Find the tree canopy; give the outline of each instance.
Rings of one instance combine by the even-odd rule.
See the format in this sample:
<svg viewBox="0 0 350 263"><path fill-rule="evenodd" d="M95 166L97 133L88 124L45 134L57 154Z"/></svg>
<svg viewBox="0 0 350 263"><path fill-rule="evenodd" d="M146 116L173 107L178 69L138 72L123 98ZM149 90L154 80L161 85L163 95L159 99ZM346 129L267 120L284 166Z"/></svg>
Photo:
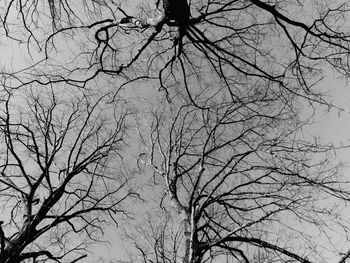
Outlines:
<svg viewBox="0 0 350 263"><path fill-rule="evenodd" d="M347 81L349 74L350 34L348 18L350 7L347 1L203 0L112 1L102 0L48 0L42 1L4 0L1 4L1 37L0 143L0 202L3 208L0 224L0 263L41 262L92 262L94 245L106 241L105 232L115 232L116 238L125 242L124 255L113 255L112 262L196 263L205 262L330 262L345 263L350 256L349 241L350 222L346 212L350 196L349 181L335 157L338 149L347 147L305 134L317 111L347 112L327 97L323 80L331 75ZM109 259L101 255L100 261Z"/></svg>

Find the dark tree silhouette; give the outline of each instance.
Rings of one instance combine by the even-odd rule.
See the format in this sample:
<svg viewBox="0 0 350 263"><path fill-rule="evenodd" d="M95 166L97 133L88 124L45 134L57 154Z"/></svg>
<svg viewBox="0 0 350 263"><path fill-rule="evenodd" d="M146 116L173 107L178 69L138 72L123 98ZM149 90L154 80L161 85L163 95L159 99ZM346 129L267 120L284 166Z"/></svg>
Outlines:
<svg viewBox="0 0 350 263"><path fill-rule="evenodd" d="M32 88L31 89L11 92L1 110L1 152L0 201L2 208L1 240L0 263L35 262L75 262L87 256L87 246L91 243L100 240L104 232L107 218L115 222L127 214L127 210L123 208L125 198L135 196L129 185L130 177L123 168L121 153L126 131L126 120L129 113L125 110L118 113L117 108L108 107L106 94L101 97L73 94L63 94L55 90L48 91ZM115 119L103 120L103 115L110 114L109 111L115 112Z"/></svg>
<svg viewBox="0 0 350 263"><path fill-rule="evenodd" d="M146 250L133 235L129 236L136 248L134 260L142 262L175 262L195 263L227 259L231 262L325 262L327 257L320 249L328 237L327 248L335 247L332 256L340 263L346 262L350 254L346 249L349 230L348 219L341 209L350 201L348 181L331 159L339 146L306 136L305 129L312 121L316 110L344 111L325 97L323 79L331 75L349 79L350 32L347 25L350 9L346 0L326 1L249 0L133 1L58 0L38 1L4 0L0 11L2 39L1 61L0 124L1 151L0 200L5 207L7 218L1 218L4 235L0 263L35 262L75 262L84 257L90 242L94 241L106 224L118 219L119 205L133 195L128 185L130 173L121 157L125 155L129 165L136 163L144 174L138 186L145 201L153 198L179 228L181 238L172 243L179 247L163 254L160 249L171 247L166 241L168 224L160 225L164 231L147 235L156 243L153 250ZM333 236L344 233L344 243L331 246ZM128 136L130 148L121 154L121 146ZM132 129L128 129L129 107L133 109ZM142 191L145 184L152 189L148 192ZM156 229L153 221L149 220L150 229ZM314 237L317 230L323 238Z"/></svg>
<svg viewBox="0 0 350 263"><path fill-rule="evenodd" d="M176 1L177 2L170 0L163 0L163 6L165 18L165 19L170 21L174 20L176 25L179 27L179 32L176 43L179 46L178 51L178 55L182 54L181 53L182 47L182 40L189 26L190 13L190 9L188 4L186 0ZM158 7L158 2L157 5Z"/></svg>

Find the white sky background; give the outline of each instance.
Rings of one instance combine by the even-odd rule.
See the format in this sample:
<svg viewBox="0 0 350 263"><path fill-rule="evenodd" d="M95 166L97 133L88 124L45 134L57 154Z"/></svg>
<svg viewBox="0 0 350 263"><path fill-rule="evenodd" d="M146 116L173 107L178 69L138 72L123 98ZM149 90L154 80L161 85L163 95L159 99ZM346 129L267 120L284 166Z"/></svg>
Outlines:
<svg viewBox="0 0 350 263"><path fill-rule="evenodd" d="M330 100L335 105L344 109L344 113L336 109L330 109L328 113L325 108L320 108L316 114L316 122L305 132L311 135L323 137L325 142L332 142L336 145L350 145L350 85L344 80L339 80L330 74L329 77L320 83L323 89L328 90L330 95ZM18 46L17 42L11 41L2 35L0 39L0 70L7 71L10 69L17 71L25 67L31 62L39 60L38 54L31 57L27 55L26 49L25 45ZM102 245L95 254L95 258L91 258L86 262L94 262L98 258L100 254L112 259L118 258L122 252L122 246L125 245L115 234L112 230L107 230L106 236L110 237L114 240L110 247ZM344 174L350 178L350 148L341 150L337 154L337 159L349 165L349 168L344 170ZM133 12L132 3L127 10L131 13L130 14L134 15L138 12ZM136 91L130 91L133 95L138 92L142 97L143 90L139 89ZM153 91L149 86L146 92Z"/></svg>
<svg viewBox="0 0 350 263"><path fill-rule="evenodd" d="M341 109L333 108L328 109L324 107L319 108L316 113L314 123L305 131L311 135L322 138L324 142L331 142L336 146L342 146L350 145L350 83L343 79L339 79L330 73L320 84L320 88L325 90L329 96L328 99L334 105ZM337 156L338 159L350 165L350 148L346 148L338 151Z"/></svg>

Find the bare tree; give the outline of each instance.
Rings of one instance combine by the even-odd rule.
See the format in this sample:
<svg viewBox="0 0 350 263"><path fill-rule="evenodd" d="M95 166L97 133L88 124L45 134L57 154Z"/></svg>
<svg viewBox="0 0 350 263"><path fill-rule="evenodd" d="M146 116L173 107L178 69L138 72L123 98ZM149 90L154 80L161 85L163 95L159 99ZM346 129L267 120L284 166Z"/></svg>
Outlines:
<svg viewBox="0 0 350 263"><path fill-rule="evenodd" d="M334 146L323 144L316 139L310 141L303 136L302 132L306 123L298 117L297 95L286 95L285 90L259 86L259 89L236 89L235 94L240 94L240 100L234 103L224 100L205 109L201 109L191 104L184 104L179 107L166 106L149 110L139 121L140 138L144 148L139 160L153 170L155 179L168 196L161 206L174 209L182 226L183 240L177 262L219 262L224 256L230 262L321 262L327 257L322 245L332 231L348 232L347 216L342 213L343 204L350 199L349 182L339 174L338 167L331 163ZM149 254L147 260L158 263L153 254ZM343 262L348 255L344 258L338 256L338 261ZM315 241L315 232L320 234Z"/></svg>
<svg viewBox="0 0 350 263"><path fill-rule="evenodd" d="M177 224L176 220L172 212L158 211L154 213L148 213L142 222L135 222L127 226L124 231L124 240L132 246L128 249L126 249L129 254L129 262L151 262L149 261L169 263L177 262L182 253L182 248L181 244L183 239L183 235L181 229L181 225Z"/></svg>
<svg viewBox="0 0 350 263"><path fill-rule="evenodd" d="M129 183L131 176L124 167L122 153L125 143L129 111L107 105L107 97L86 96L81 93L68 94L58 90L31 89L10 92L3 104L1 116L1 153L0 200L2 208L1 242L0 263L29 262L75 262L87 256L87 247L101 239L105 227L110 223L128 215L124 205L125 198L134 195Z"/></svg>
<svg viewBox="0 0 350 263"><path fill-rule="evenodd" d="M283 1L264 2L259 0L245 1L200 1L171 1L142 2L140 12L129 15L127 1L68 1L52 0L25 6L19 1L5 1L3 20L3 27L5 34L15 41L27 43L28 52L35 63L30 62L26 70L15 73L7 70L2 74L11 80L5 84L9 87L17 87L35 82L45 85L55 82L64 82L84 88L90 81L118 77L121 86L125 87L141 80L147 80L151 85L156 85L166 93L171 93L174 83L181 83L182 89L186 90L189 98L194 99L199 93L197 86L216 86L229 91L232 99L236 99L232 87L239 80L246 78L244 85L255 85L256 81L260 81L262 85L276 85L282 87L287 91L308 99L326 104L315 84L322 79L326 68L333 68L346 77L348 73L347 61L349 52L349 34L343 26L348 12L348 5L346 1L334 1L326 6L314 1L308 3ZM50 20L55 27L46 26ZM206 98L198 102L202 106ZM51 11L49 17L45 11ZM62 53L66 59L62 61Z"/></svg>
<svg viewBox="0 0 350 263"><path fill-rule="evenodd" d="M2 136L4 145L3 190L5 199L12 212L11 218L3 220L0 246L6 262L19 262L31 257L34 261L48 258L58 261L63 257L69 258L71 249L78 251L85 240L70 249L68 242L62 243L69 232L85 232L93 240L99 224L131 192L122 190L127 180L127 176L116 186L104 181L116 179L108 176L115 167L109 165L117 155L126 130L123 123L128 113L114 114L114 108L107 107L108 117L104 117L106 102L90 102L90 91L95 85L103 92L116 95L110 100L119 102L117 96L123 91L127 101L141 107L129 90L134 87L147 90L151 87L161 91L162 100L138 120L137 126L140 140L144 148L137 163L150 168L154 173L154 192L166 192L167 199L159 202L162 207L172 207L180 220L183 238L177 259L183 262L201 262L226 257L235 262L267 261L286 262L296 261L303 262L320 261L324 258L315 239L308 237L300 227L305 224L327 235L330 219L346 233L348 226L341 218L336 207L349 199L348 182L339 175L337 166L332 166L330 153L336 147L303 137L302 130L310 120L300 114L301 107L324 105L332 109L342 110L327 101L318 83L332 70L342 77L349 77L348 59L350 34L346 26L349 7L348 1L291 1L227 0L223 1L183 0L144 1L135 7L134 1L81 1L64 0L32 1L11 0L3 2L1 18L5 44L25 53L23 57L5 60L1 73L3 89L11 94L3 101ZM40 93L31 94L27 109L20 110L17 94L32 89L51 90L52 86L64 90L58 97L55 90L42 102ZM83 94L67 110L55 104L65 92ZM141 245L142 261L156 261L158 250L148 253ZM63 164L54 164L55 157L66 160ZM347 251L338 262L344 262L350 255ZM41 243L39 237L45 236L50 242ZM54 112L62 112L58 119L52 117ZM156 244L162 234L152 236ZM81 181L81 175L86 175L91 179ZM110 200L113 192L121 195ZM104 185L108 190L95 189ZM294 228L293 222L303 222ZM91 218L84 212L93 212ZM97 179L104 183L95 184ZM335 207L324 205L334 203Z"/></svg>

